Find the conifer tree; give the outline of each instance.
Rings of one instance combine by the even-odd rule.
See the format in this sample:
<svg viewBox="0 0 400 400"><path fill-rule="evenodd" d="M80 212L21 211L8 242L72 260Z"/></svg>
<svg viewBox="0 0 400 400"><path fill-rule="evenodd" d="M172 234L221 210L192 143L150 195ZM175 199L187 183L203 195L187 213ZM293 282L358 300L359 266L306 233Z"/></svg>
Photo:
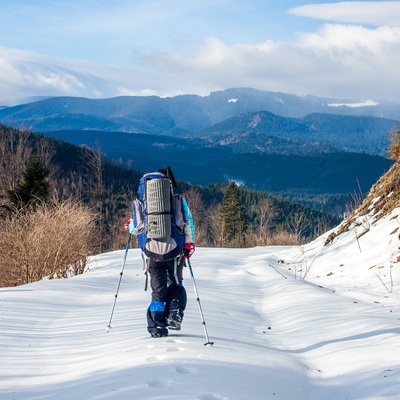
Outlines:
<svg viewBox="0 0 400 400"><path fill-rule="evenodd" d="M40 154L34 154L28 164L26 169L23 174L22 182L18 183L15 189L8 192L10 200L14 206L19 209L29 204L41 201L46 201L50 194L50 189L51 187L48 178L51 170L45 165Z"/></svg>
<svg viewBox="0 0 400 400"><path fill-rule="evenodd" d="M231 181L225 192L222 204L220 211L222 230L223 241L228 245L234 247L242 247L245 243L245 236L248 224L247 216L240 193L235 181Z"/></svg>

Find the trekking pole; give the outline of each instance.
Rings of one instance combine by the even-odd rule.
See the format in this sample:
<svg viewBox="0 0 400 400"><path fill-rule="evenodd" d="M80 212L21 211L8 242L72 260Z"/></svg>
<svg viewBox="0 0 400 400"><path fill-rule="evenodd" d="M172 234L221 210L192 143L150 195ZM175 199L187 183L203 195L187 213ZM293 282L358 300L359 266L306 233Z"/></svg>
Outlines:
<svg viewBox="0 0 400 400"><path fill-rule="evenodd" d="M107 326L106 327L106 333L107 331L108 333L111 328L111 323L113 316L117 298L121 282L124 269L126 261L129 248L130 247L131 233L129 233L128 239L126 247L124 256L121 270L116 292L112 309L109 322Z"/></svg>
<svg viewBox="0 0 400 400"><path fill-rule="evenodd" d="M201 305L200 300L197 289L197 287L194 276L193 272L189 258L185 258L185 262L187 259L187 264L189 268L191 277L193 282L194 289L201 317L206 340L206 343L204 343L204 346L213 346L215 342L211 342L209 338L204 317L204 316Z"/></svg>

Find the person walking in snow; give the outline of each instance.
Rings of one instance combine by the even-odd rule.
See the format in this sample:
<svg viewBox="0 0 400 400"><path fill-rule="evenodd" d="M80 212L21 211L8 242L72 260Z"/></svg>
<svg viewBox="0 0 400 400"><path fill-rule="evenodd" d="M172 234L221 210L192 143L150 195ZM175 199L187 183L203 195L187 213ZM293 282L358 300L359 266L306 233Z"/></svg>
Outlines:
<svg viewBox="0 0 400 400"><path fill-rule="evenodd" d="M136 235L140 246L145 255L146 271L148 269L150 276L150 284L152 291L150 304L147 310L147 331L155 338L168 336L168 330L180 330L187 301L186 291L182 283L184 259L191 257L195 250L194 224L191 212L184 198L180 195L173 192L176 184L170 167L155 172L146 174L141 179L139 184L138 197L132 203L133 218L125 222L124 228L132 234Z"/></svg>

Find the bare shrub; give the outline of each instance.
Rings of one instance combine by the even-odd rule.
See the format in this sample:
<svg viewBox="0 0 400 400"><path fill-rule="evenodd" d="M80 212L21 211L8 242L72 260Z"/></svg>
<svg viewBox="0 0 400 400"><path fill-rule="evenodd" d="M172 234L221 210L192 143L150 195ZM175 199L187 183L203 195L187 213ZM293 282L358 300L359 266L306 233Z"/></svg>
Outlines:
<svg viewBox="0 0 400 400"><path fill-rule="evenodd" d="M289 232L285 231L280 231L278 232L273 234L267 238L267 245L297 245L301 244L302 240L299 236L294 233Z"/></svg>
<svg viewBox="0 0 400 400"><path fill-rule="evenodd" d="M86 171L85 175L87 176L88 190L92 202L95 206L97 210L97 216L98 224L97 222L98 236L98 249L100 253L103 251L103 246L105 239L105 217L104 212L105 200L104 196L105 192L103 178L104 161L101 151L100 143L97 140L95 144L95 149L84 147L84 163Z"/></svg>
<svg viewBox="0 0 400 400"><path fill-rule="evenodd" d="M113 218L109 223L109 233L108 233L110 245L109 251L118 250L126 247L127 241L129 234L125 230L123 226L124 222L132 217L126 214L126 210L119 210L113 217ZM130 248L138 248L139 246L137 240L130 240Z"/></svg>
<svg viewBox="0 0 400 400"><path fill-rule="evenodd" d="M8 218L3 220L0 229L0 286L13 286L37 281L47 277L51 279L71 276L84 273L87 259L91 252L92 246L91 241L94 230L94 218L92 212L86 207L75 201L69 200L55 205L43 204L33 210L27 209L16 211Z"/></svg>
<svg viewBox="0 0 400 400"><path fill-rule="evenodd" d="M250 231L246 233L246 245L247 247L266 246L268 240L269 234L264 236L260 237L259 232L254 231Z"/></svg>
<svg viewBox="0 0 400 400"><path fill-rule="evenodd" d="M197 246L206 246L208 242L208 219L206 215L204 202L198 189L192 187L182 194L188 204L194 221L195 227L195 238Z"/></svg>
<svg viewBox="0 0 400 400"><path fill-rule="evenodd" d="M14 189L16 184L21 178L27 162L32 154L32 149L29 140L31 134L27 131L20 131L0 125L0 186L4 188Z"/></svg>
<svg viewBox="0 0 400 400"><path fill-rule="evenodd" d="M305 212L297 212L289 217L288 225L288 229L287 227L289 233L293 238L297 238L297 243L287 243L290 244L299 244L304 243L306 235L307 230L311 227L311 222L306 216Z"/></svg>
<svg viewBox="0 0 400 400"><path fill-rule="evenodd" d="M274 233L269 233L264 236L260 237L258 232L251 232L247 233L246 238L246 243L248 247L263 246L268 246L291 245L299 245L303 242L302 238L295 234L287 231L282 230Z"/></svg>
<svg viewBox="0 0 400 400"><path fill-rule="evenodd" d="M398 162L400 157L400 131L398 130L393 130L389 133L389 137L390 145L388 150L389 156L389 158L394 160Z"/></svg>
<svg viewBox="0 0 400 400"><path fill-rule="evenodd" d="M261 200L257 206L258 216L257 220L259 225L258 232L258 239L262 242L265 237L269 236L272 224L278 213L277 208L271 198L266 198Z"/></svg>
<svg viewBox="0 0 400 400"><path fill-rule="evenodd" d="M21 179L27 163L32 153L32 149L29 142L30 132L17 130L0 125L0 204L3 209L11 204L7 195L7 190L15 190L16 185Z"/></svg>
<svg viewBox="0 0 400 400"><path fill-rule="evenodd" d="M213 205L206 210L205 217L207 221L207 239L210 246L215 247L225 247L226 244L223 238L223 228L220 222L220 211L221 205Z"/></svg>

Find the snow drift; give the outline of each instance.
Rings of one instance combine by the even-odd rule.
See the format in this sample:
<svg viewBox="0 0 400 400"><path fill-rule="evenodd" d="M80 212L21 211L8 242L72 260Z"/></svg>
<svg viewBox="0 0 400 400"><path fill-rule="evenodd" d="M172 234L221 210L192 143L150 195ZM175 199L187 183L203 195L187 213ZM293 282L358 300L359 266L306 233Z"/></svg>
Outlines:
<svg viewBox="0 0 400 400"><path fill-rule="evenodd" d="M389 200L395 198L394 190L388 190L374 196L339 227L305 246L263 247L248 249L220 249L198 248L191 260L210 338L216 345L204 347L204 334L189 273L185 270L185 283L189 299L182 331L172 332L168 338L153 339L147 334L145 312L151 295L145 291L139 250L129 250L110 332L106 332L125 250L92 256L87 274L64 280L43 281L23 286L0 289L0 343L1 349L0 400L79 399L261 400L270 399L295 400L398 399L400 395L400 297L399 244L400 211L395 200L390 208L380 207L382 196Z"/></svg>

